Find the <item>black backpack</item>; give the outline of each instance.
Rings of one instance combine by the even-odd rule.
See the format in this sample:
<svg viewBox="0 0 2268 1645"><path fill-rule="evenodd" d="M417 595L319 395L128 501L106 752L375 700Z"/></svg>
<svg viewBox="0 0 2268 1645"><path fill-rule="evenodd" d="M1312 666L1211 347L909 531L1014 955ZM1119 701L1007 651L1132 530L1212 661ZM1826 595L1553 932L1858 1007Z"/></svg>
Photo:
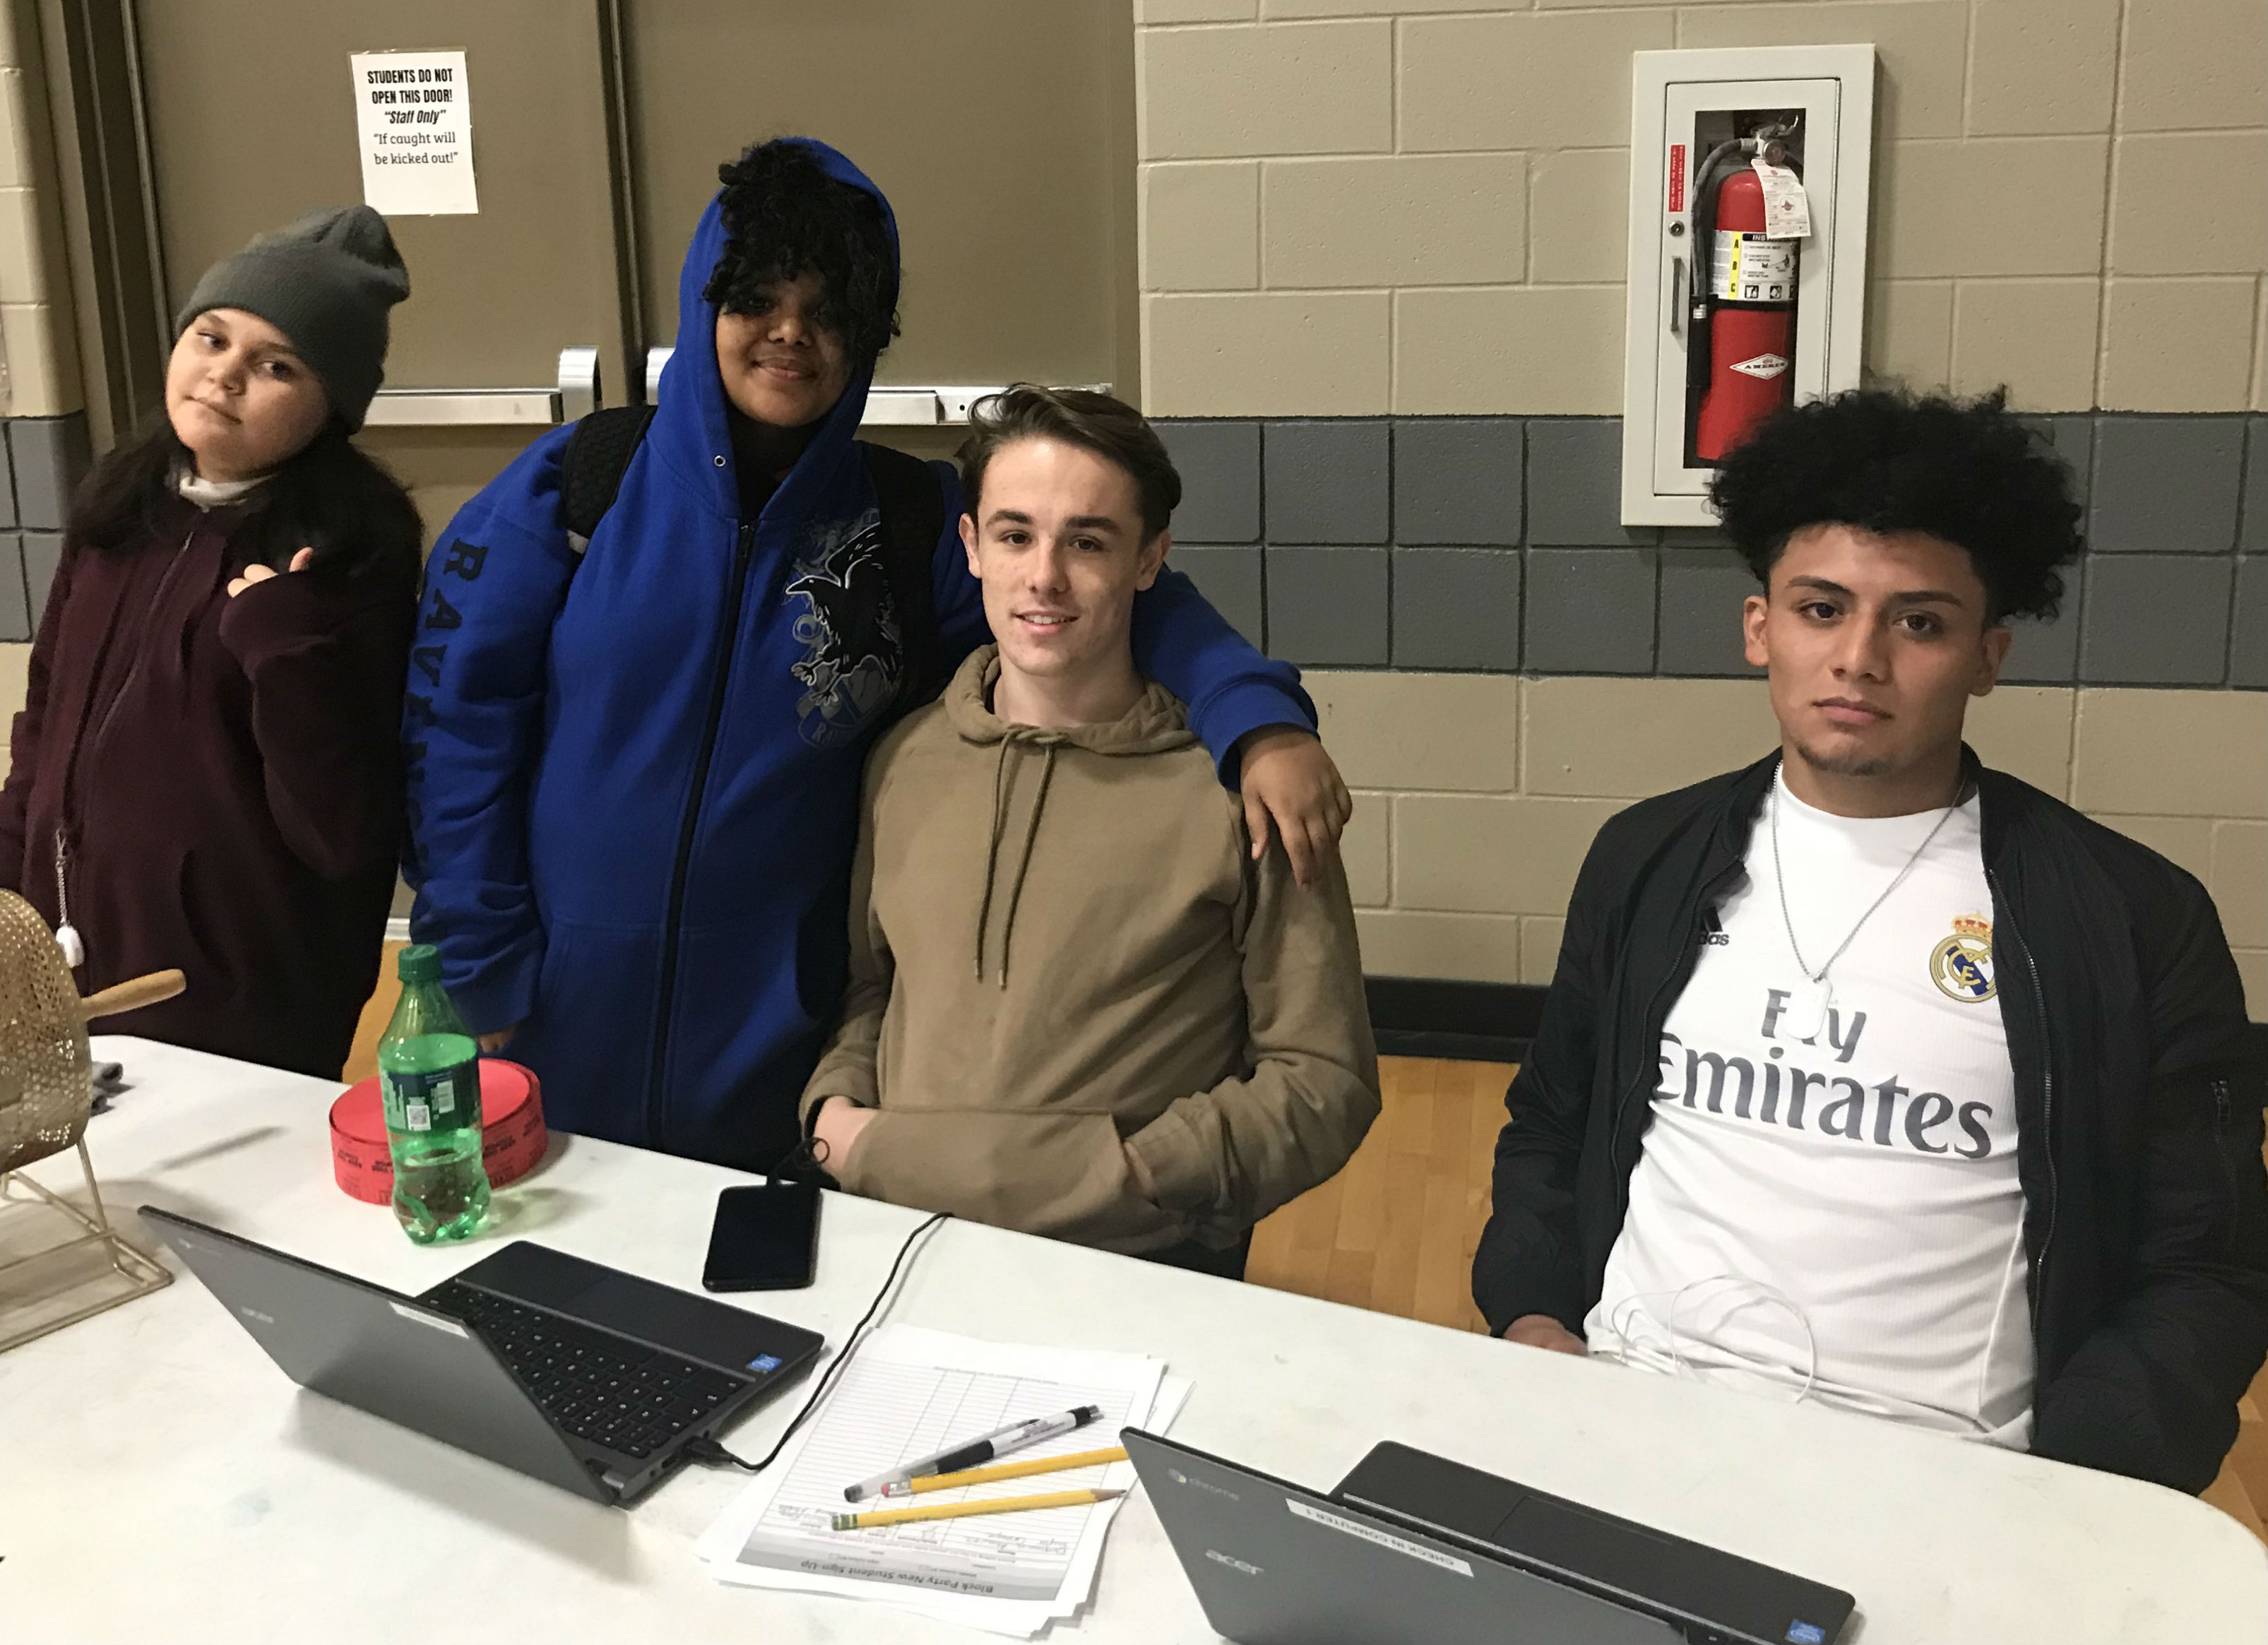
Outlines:
<svg viewBox="0 0 2268 1645"><path fill-rule="evenodd" d="M903 636L905 656L887 719L892 721L938 696L952 673L935 614L933 584L935 551L944 526L942 490L927 463L894 449L860 442L879 506L884 568ZM560 518L578 557L617 498L622 482L655 413L651 405L609 408L589 412L578 421L562 457Z"/></svg>

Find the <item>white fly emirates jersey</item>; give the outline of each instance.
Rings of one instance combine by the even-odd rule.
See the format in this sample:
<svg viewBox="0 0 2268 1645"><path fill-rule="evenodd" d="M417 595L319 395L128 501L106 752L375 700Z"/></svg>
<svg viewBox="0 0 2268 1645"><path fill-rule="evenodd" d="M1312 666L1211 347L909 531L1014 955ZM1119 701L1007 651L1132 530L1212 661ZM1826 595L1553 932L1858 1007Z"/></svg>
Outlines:
<svg viewBox="0 0 2268 1645"><path fill-rule="evenodd" d="M2033 1376L2013 1071L1999 1010L1977 801L1954 810L1880 819L1836 817L1798 801L1781 779L1775 782L1788 913L1808 964L1822 965L1943 817L1926 852L1828 969L1832 1006L1808 1037L1800 1015L1818 1000L1791 947L1774 869L1770 803L1755 821L1744 884L1713 911L1692 977L1665 1022L1649 1130L1630 1184L1628 1213L1585 1331L1593 1352L1653 1369L1810 1399L2019 1449L2029 1443Z"/></svg>

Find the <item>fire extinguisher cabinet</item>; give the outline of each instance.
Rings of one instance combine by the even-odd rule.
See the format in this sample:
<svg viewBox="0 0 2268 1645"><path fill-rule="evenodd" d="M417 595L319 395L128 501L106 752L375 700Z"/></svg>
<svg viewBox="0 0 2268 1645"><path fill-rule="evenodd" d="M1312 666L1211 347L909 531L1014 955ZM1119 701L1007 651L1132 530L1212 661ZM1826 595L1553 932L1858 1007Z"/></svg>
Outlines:
<svg viewBox="0 0 2268 1645"><path fill-rule="evenodd" d="M1705 495L1718 461L1775 409L1859 384L1864 337L1866 248L1875 54L1870 44L1634 54L1622 512L1627 526L1713 526Z"/></svg>

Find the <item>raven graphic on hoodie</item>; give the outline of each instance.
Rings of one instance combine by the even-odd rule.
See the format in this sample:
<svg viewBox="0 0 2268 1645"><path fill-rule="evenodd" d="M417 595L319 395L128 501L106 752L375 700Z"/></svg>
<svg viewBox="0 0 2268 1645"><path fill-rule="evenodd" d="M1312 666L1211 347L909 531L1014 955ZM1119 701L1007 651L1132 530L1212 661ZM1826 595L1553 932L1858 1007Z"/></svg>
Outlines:
<svg viewBox="0 0 2268 1645"><path fill-rule="evenodd" d="M806 610L794 619L794 637L807 648L807 656L792 666L793 675L809 689L797 704L799 727L805 740L820 748L857 741L877 711L890 702L907 662L906 637L889 588L879 515L845 539L828 542L815 556L799 561L786 593L805 601Z"/></svg>

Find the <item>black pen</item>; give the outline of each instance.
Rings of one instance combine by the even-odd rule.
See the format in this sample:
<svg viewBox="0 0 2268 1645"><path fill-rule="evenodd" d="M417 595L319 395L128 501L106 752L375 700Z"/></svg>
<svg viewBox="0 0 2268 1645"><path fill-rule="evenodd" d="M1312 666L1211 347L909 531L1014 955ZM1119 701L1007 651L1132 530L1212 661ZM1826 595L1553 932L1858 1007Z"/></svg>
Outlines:
<svg viewBox="0 0 2268 1645"><path fill-rule="evenodd" d="M1077 1429L1100 1419L1103 1413L1100 1406L1083 1405L1068 1412L1013 1424L943 1452L904 1464L878 1477L845 1488L845 1499L855 1503L869 1496L898 1494L915 1479L978 1466L996 1457Z"/></svg>

